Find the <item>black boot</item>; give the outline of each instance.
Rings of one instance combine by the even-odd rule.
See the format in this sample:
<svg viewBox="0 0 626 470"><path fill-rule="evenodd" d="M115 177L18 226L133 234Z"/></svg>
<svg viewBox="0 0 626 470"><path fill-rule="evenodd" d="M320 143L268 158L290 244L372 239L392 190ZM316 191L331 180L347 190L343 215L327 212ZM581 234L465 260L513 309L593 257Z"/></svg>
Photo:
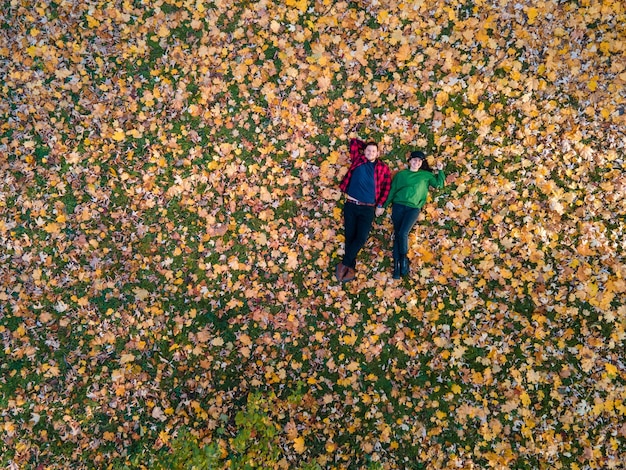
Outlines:
<svg viewBox="0 0 626 470"><path fill-rule="evenodd" d="M399 259L394 259L393 279L399 279L401 275L401 263Z"/></svg>
<svg viewBox="0 0 626 470"><path fill-rule="evenodd" d="M401 258L400 263L400 272L403 277L408 275L409 273L409 262L407 257L406 255Z"/></svg>

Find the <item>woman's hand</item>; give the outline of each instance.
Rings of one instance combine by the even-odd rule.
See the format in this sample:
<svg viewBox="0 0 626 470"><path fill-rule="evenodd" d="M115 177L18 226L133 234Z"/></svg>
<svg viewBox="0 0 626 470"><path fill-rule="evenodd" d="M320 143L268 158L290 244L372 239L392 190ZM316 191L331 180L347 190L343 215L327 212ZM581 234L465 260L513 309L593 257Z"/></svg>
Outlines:
<svg viewBox="0 0 626 470"><path fill-rule="evenodd" d="M385 211L385 209L381 207L377 207L375 213L377 217L381 216Z"/></svg>

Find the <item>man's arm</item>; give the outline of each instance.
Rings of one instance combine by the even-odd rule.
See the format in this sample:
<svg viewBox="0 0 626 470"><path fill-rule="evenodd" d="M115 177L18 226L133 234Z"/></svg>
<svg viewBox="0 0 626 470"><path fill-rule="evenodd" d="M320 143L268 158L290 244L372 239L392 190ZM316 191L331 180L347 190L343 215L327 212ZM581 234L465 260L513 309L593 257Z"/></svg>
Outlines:
<svg viewBox="0 0 626 470"><path fill-rule="evenodd" d="M350 141L350 157L351 161L355 161L359 158L363 158L364 156L365 142L364 142L357 138L351 138Z"/></svg>
<svg viewBox="0 0 626 470"><path fill-rule="evenodd" d="M379 177L377 183L378 187L376 204L378 208L382 208L386 201L390 192L392 181L391 174L389 169L387 165L381 162L382 168L380 171Z"/></svg>

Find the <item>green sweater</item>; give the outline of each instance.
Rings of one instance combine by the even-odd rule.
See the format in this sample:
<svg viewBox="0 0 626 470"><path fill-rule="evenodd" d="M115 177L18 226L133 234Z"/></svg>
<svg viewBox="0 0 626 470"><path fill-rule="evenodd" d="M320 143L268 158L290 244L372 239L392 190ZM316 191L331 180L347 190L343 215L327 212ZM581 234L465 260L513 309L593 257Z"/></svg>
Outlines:
<svg viewBox="0 0 626 470"><path fill-rule="evenodd" d="M429 187L442 188L445 183L445 174L441 170L435 175L429 171L421 170L414 172L410 170L403 170L396 174L392 181L390 192L384 207L388 207L392 203L400 204L415 208L422 208L426 202L428 194Z"/></svg>

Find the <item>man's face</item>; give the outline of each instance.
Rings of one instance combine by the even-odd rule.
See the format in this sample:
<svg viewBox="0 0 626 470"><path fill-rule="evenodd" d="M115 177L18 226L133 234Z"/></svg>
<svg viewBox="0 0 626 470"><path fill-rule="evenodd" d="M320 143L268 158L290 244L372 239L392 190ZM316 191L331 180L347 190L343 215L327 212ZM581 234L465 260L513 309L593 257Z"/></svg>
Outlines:
<svg viewBox="0 0 626 470"><path fill-rule="evenodd" d="M378 151L377 147L373 145L370 145L365 148L364 153L365 157L368 161L373 162L378 158Z"/></svg>

